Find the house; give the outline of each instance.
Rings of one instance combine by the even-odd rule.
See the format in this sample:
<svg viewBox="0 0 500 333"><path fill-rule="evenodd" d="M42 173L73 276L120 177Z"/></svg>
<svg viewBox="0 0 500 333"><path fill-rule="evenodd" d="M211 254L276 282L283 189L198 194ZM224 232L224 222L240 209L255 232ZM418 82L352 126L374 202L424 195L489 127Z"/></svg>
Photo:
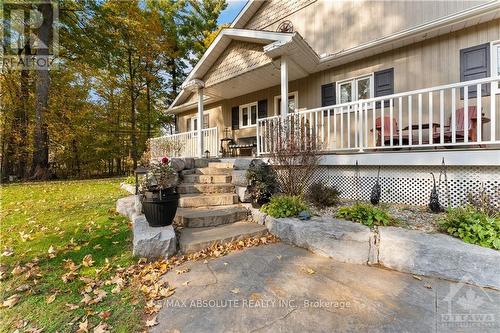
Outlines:
<svg viewBox="0 0 500 333"><path fill-rule="evenodd" d="M293 118L306 125L320 145L323 156L316 180L337 184L345 197L366 196L374 182L377 168L381 165L382 199L391 202L426 204L432 184L431 171L447 178L440 183L443 193L451 193L450 204L455 205L462 203L467 193L482 188L494 195L498 194L500 174L500 52L500 1L374 1L280 0L254 1L250 0L230 26L219 34L184 82L182 89L168 110L177 118L177 134L151 140L153 155L163 153L158 145L165 140L174 140L182 146L176 153L182 156L218 156L229 151L228 143L235 147L252 146L254 154L261 156L272 153L276 122Z"/></svg>

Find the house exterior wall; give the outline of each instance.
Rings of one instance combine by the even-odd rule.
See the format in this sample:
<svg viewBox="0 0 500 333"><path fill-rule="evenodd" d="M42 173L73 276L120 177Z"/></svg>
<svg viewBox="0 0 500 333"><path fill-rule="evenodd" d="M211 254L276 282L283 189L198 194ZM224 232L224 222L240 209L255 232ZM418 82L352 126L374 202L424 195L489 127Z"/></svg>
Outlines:
<svg viewBox="0 0 500 333"><path fill-rule="evenodd" d="M453 14L489 1L450 0L432 1L421 0L399 1L349 0L337 1L319 0L315 1L307 0L267 0L260 8L251 20L246 24L245 28L250 29L276 31L280 23L286 20L291 21L294 27L294 31L298 31L318 54L330 54L346 49L404 30Z"/></svg>
<svg viewBox="0 0 500 333"><path fill-rule="evenodd" d="M426 40L394 50L313 74L305 78L289 82L289 92L298 91L298 107L310 109L321 106L321 85L354 77L393 67L394 71L394 83L395 93L408 91L440 85L460 82L460 72L459 53L461 49L493 41L500 40L500 19L488 22L445 35ZM210 111L210 127L217 126L219 129L219 137L223 135L224 128L231 127L231 108L240 105L265 99L268 101L268 116L275 115L274 104L274 97L280 95L280 86L270 88L216 103L205 108ZM255 135L255 128L247 128L234 131L234 137L246 137ZM185 121L181 118L197 113L194 109L180 115L180 131L185 125ZM489 136L489 126L484 125L484 135ZM500 137L500 126L497 126L497 137ZM496 109L498 119L500 119L500 110ZM488 108L487 100L482 107ZM500 102L500 95L497 95L497 101ZM220 116L211 115L219 112ZM436 97L435 102L439 102Z"/></svg>

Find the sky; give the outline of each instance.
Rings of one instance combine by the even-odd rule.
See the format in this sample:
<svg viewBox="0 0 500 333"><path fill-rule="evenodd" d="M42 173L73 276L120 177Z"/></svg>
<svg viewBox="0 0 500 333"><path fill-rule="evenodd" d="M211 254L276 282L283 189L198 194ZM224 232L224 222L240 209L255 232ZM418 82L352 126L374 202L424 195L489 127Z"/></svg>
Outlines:
<svg viewBox="0 0 500 333"><path fill-rule="evenodd" d="M247 2L247 0L228 0L228 4L225 10L221 12L221 16L220 14L218 21L218 24L231 23L236 17Z"/></svg>

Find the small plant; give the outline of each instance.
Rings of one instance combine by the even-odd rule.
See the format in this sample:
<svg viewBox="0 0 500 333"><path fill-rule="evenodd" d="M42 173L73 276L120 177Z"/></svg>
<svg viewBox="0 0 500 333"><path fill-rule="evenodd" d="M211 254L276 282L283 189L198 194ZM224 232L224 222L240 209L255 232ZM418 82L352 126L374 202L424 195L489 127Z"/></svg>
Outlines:
<svg viewBox="0 0 500 333"><path fill-rule="evenodd" d="M396 222L389 214L388 212L381 208L365 204L356 204L352 206L341 207L338 212L336 216L342 218L358 222L369 227L375 226L386 226L395 224Z"/></svg>
<svg viewBox="0 0 500 333"><path fill-rule="evenodd" d="M124 181L125 184L135 185L135 177L133 176L128 176Z"/></svg>
<svg viewBox="0 0 500 333"><path fill-rule="evenodd" d="M500 250L500 217L489 216L484 212L479 210L470 205L465 207L453 208L448 209L446 214L439 222L440 230L453 236L461 239L465 242L499 250Z"/></svg>
<svg viewBox="0 0 500 333"><path fill-rule="evenodd" d="M334 186L328 186L320 182L316 182L311 185L308 189L306 193L306 200L313 204L315 206L319 208L329 207L334 206L338 204L340 200L339 199L340 191Z"/></svg>
<svg viewBox="0 0 500 333"><path fill-rule="evenodd" d="M491 194L487 193L485 188L483 186L480 191L474 193L470 191L467 195L467 204L473 207L477 210L491 217L500 216L500 190L495 194Z"/></svg>
<svg viewBox="0 0 500 333"><path fill-rule="evenodd" d="M309 210L304 200L299 196L278 195L271 197L270 202L262 206L261 211L275 218L293 217L297 216L304 211L308 212Z"/></svg>
<svg viewBox="0 0 500 333"><path fill-rule="evenodd" d="M159 192L164 191L169 192L173 192L177 184L178 180L178 174L171 165L169 157L163 157L160 161L151 163L149 170L146 176L143 180L141 184L141 192L149 191L150 192Z"/></svg>
<svg viewBox="0 0 500 333"><path fill-rule="evenodd" d="M254 207L259 207L268 202L273 194L277 192L278 188L278 185L275 172L268 164L261 161L252 161L246 173L246 177L249 183L248 190Z"/></svg>

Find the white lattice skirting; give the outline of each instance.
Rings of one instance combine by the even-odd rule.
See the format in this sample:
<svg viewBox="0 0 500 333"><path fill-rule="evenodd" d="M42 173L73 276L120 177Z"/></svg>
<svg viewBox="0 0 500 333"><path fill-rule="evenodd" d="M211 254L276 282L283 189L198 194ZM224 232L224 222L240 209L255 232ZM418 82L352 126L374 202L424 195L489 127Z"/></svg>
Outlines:
<svg viewBox="0 0 500 333"><path fill-rule="evenodd" d="M415 205L427 205L433 184L431 172L435 174L437 182L441 170L440 166L381 166L380 181L382 189L381 202ZM447 166L449 197L452 206L465 204L468 193L476 193L484 189L496 200L496 204L500 206L500 166ZM312 182L320 181L330 185L335 185L341 192L341 198L348 199L369 200L371 189L376 181L378 166L359 166L357 172L355 166L343 165L341 166L320 166L318 170L313 177ZM444 177L441 177L441 182L439 186L440 200L442 204L446 204L448 200ZM355 176L359 172L359 177Z"/></svg>

